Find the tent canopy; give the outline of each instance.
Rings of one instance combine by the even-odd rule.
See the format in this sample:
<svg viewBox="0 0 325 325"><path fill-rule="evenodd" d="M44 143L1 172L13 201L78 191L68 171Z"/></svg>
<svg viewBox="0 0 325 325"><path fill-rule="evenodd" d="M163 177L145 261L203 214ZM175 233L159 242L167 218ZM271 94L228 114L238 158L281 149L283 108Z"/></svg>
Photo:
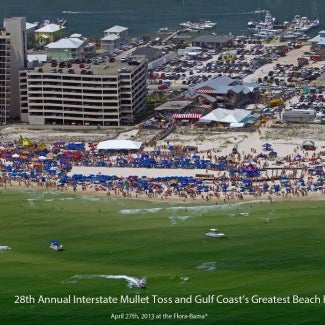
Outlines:
<svg viewBox="0 0 325 325"><path fill-rule="evenodd" d="M303 142L303 146L315 146L315 142L312 140L304 140Z"/></svg>
<svg viewBox="0 0 325 325"><path fill-rule="evenodd" d="M142 144L142 142L130 140L107 140L98 143L97 148L99 150L138 150L141 148Z"/></svg>
<svg viewBox="0 0 325 325"><path fill-rule="evenodd" d="M241 123L245 124L242 121L246 118L252 114L246 110L242 109L238 109L230 110L221 108L217 108L201 118L199 121L201 123L218 122L231 124L232 123Z"/></svg>

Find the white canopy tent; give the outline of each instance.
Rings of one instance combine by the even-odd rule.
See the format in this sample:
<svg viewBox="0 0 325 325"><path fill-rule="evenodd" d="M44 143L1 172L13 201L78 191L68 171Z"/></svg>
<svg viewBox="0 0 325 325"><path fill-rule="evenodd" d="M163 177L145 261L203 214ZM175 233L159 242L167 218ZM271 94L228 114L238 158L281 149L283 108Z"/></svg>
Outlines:
<svg viewBox="0 0 325 325"><path fill-rule="evenodd" d="M227 123L234 126L238 127L244 125L241 121L251 114L250 113L250 112L246 110L242 109L236 109L232 110L220 108L217 108L201 118L198 123L207 123L214 122Z"/></svg>
<svg viewBox="0 0 325 325"><path fill-rule="evenodd" d="M105 141L99 142L97 146L97 150L138 150L141 148L142 144L142 142L130 140L107 140Z"/></svg>

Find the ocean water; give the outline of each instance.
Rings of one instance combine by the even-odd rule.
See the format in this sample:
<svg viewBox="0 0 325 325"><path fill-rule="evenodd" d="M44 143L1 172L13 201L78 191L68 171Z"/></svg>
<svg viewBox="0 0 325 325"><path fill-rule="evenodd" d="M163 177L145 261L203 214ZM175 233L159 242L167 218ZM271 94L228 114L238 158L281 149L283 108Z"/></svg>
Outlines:
<svg viewBox="0 0 325 325"><path fill-rule="evenodd" d="M296 14L311 17L317 14L322 22L318 30L325 27L325 0L319 0L191 0L27 0L0 0L0 18L15 16L26 16L28 22L41 21L47 19L66 18L68 22L67 29L67 34L77 32L89 37L102 37L104 30L116 24L124 26L129 28L129 36L139 36L153 34L161 27L176 27L180 23L187 20L194 20L207 19L218 22L213 32L222 34L231 32L235 34L243 34L246 30L248 19L263 19L263 15L253 12L258 8L271 10L272 15L279 20L289 20ZM312 32L317 34L317 29Z"/></svg>

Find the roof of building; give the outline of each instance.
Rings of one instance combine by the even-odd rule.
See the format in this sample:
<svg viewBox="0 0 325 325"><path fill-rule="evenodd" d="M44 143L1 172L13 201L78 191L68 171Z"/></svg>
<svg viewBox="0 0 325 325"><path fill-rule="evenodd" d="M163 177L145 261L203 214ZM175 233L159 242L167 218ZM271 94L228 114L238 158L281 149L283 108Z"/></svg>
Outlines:
<svg viewBox="0 0 325 325"><path fill-rule="evenodd" d="M70 38L81 38L82 36L82 34L77 33L73 33L75 34L70 35Z"/></svg>
<svg viewBox="0 0 325 325"><path fill-rule="evenodd" d="M192 89L193 90L200 93L210 94L214 93L215 94L226 94L230 91L237 93L243 92L246 94L251 92L258 87L258 84L246 83L242 83L240 80L231 78L227 76L223 76L208 80L204 82L199 83L193 86ZM206 93L203 89L207 89Z"/></svg>
<svg viewBox="0 0 325 325"><path fill-rule="evenodd" d="M197 42L201 42L205 43L207 42L214 43L225 43L232 39L233 38L232 36L224 35L215 35L210 34L206 35L203 35L196 38L191 42L193 43Z"/></svg>
<svg viewBox="0 0 325 325"><path fill-rule="evenodd" d="M315 142L312 140L304 140L303 142L303 146L315 146Z"/></svg>
<svg viewBox="0 0 325 325"><path fill-rule="evenodd" d="M27 54L27 61L30 62L36 61L41 62L46 62L47 60L47 54L41 53L38 54L36 53L32 54Z"/></svg>
<svg viewBox="0 0 325 325"><path fill-rule="evenodd" d="M209 88L213 90L217 93L222 94L222 93L227 94L229 90L230 86L234 85L238 83L238 81L229 77L225 76L220 76L222 77L219 77L202 82L195 85L192 88L196 91L202 88Z"/></svg>
<svg viewBox="0 0 325 325"><path fill-rule="evenodd" d="M126 62L120 62L117 60L114 62L108 62L108 60L101 63L93 64L95 63L90 63L84 64L84 68L78 63L72 63L70 68L66 67L60 68L59 64L54 68L50 62L45 63L40 67L35 67L34 69L28 70L31 74L32 72L39 73L39 68L42 68L42 73L61 74L70 74L76 76L84 75L86 77L92 78L92 76L116 76L121 73L130 73L136 69L139 65L131 65ZM142 63L146 60L144 56L138 56L133 58ZM92 75L86 74L90 71ZM68 71L71 69L71 72Z"/></svg>
<svg viewBox="0 0 325 325"><path fill-rule="evenodd" d="M183 101L168 101L161 105L155 108L155 111L165 111L163 110L170 111L181 111L194 102L186 100L185 100Z"/></svg>
<svg viewBox="0 0 325 325"><path fill-rule="evenodd" d="M120 33L128 30L128 28L122 26L116 25L104 31L104 33Z"/></svg>
<svg viewBox="0 0 325 325"><path fill-rule="evenodd" d="M145 47L137 47L132 53L132 55L145 55L147 57L151 57L159 55L160 57L162 54L162 50L160 49L148 46L143 46Z"/></svg>
<svg viewBox="0 0 325 325"><path fill-rule="evenodd" d="M40 33L54 33L60 30L65 28L64 26L52 23L46 25L45 26L40 28L36 30L35 31L35 32Z"/></svg>
<svg viewBox="0 0 325 325"><path fill-rule="evenodd" d="M114 34L110 34L100 39L103 41L105 40L110 41L114 41L118 39L120 39L120 37Z"/></svg>
<svg viewBox="0 0 325 325"><path fill-rule="evenodd" d="M250 112L244 109L236 109L232 110L220 108L217 108L201 118L198 122L205 123L210 122L215 121L213 122L230 123L243 123L246 119L247 121L247 117L251 115Z"/></svg>
<svg viewBox="0 0 325 325"><path fill-rule="evenodd" d="M26 22L26 31L28 31L28 30L36 28L38 25L37 23L32 23Z"/></svg>
<svg viewBox="0 0 325 325"><path fill-rule="evenodd" d="M325 30L322 30L318 32L318 35L308 40L308 42L313 43L319 43L323 44L325 43L325 39L324 34L325 36Z"/></svg>
<svg viewBox="0 0 325 325"><path fill-rule="evenodd" d="M63 38L59 40L51 43L46 46L49 49L76 49L81 47L85 41L86 40L84 40L77 38Z"/></svg>

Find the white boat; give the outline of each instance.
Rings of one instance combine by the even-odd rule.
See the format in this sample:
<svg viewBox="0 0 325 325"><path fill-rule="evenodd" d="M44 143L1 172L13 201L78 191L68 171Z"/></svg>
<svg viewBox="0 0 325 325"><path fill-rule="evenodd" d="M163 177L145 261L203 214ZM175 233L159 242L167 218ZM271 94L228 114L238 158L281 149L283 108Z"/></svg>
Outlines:
<svg viewBox="0 0 325 325"><path fill-rule="evenodd" d="M196 30L200 30L209 29L215 27L217 23L209 20L203 20L199 22L196 22L188 21L180 23L179 25L185 28L195 29Z"/></svg>
<svg viewBox="0 0 325 325"><path fill-rule="evenodd" d="M218 231L218 229L213 228L211 229L207 232L204 234L209 237L220 238L224 238L225 236L225 234Z"/></svg>
<svg viewBox="0 0 325 325"><path fill-rule="evenodd" d="M51 248L49 249L52 249L56 251L62 251L63 249L63 245L61 244L60 243L58 240L52 240L49 247Z"/></svg>
<svg viewBox="0 0 325 325"><path fill-rule="evenodd" d="M186 28L191 28L193 24L191 21L187 21L185 22L179 24L179 25Z"/></svg>
<svg viewBox="0 0 325 325"><path fill-rule="evenodd" d="M61 25L62 26L66 26L67 22L67 20L63 18L57 18L56 20L57 24Z"/></svg>
<svg viewBox="0 0 325 325"><path fill-rule="evenodd" d="M254 13L259 14L265 13L266 11L267 10L259 9L259 8L255 10Z"/></svg>
<svg viewBox="0 0 325 325"><path fill-rule="evenodd" d="M315 18L311 20L307 17L305 16L295 15L293 19L292 18L292 23L291 25L294 30L306 32L313 28L315 28L319 26L320 22L318 18L316 16Z"/></svg>
<svg viewBox="0 0 325 325"><path fill-rule="evenodd" d="M320 22L318 18L314 18L312 22L311 23L312 28L315 28L319 26Z"/></svg>
<svg viewBox="0 0 325 325"><path fill-rule="evenodd" d="M199 23L203 26L202 27L206 28L206 29L215 27L217 23L215 22L213 22L209 20L205 20Z"/></svg>
<svg viewBox="0 0 325 325"><path fill-rule="evenodd" d="M140 279L138 279L137 282L137 286L140 288L145 289L146 287L146 279L144 278Z"/></svg>

